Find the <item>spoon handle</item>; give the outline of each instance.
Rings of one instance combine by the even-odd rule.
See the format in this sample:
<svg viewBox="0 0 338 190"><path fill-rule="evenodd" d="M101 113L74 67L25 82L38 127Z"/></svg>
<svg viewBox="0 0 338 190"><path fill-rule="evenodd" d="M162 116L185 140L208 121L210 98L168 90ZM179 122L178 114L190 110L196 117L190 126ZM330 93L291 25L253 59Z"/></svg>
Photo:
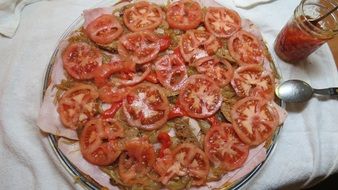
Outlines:
<svg viewBox="0 0 338 190"><path fill-rule="evenodd" d="M336 96L338 95L338 88L328 88L324 89L314 89L314 93L317 94L323 95Z"/></svg>

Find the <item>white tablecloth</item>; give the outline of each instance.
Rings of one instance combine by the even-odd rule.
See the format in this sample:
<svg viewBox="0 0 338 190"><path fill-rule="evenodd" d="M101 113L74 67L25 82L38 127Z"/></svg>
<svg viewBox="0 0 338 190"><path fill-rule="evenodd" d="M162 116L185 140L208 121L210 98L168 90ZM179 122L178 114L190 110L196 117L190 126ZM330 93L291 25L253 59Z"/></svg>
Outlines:
<svg viewBox="0 0 338 190"><path fill-rule="evenodd" d="M47 65L59 38L66 29L81 13L83 9L92 7L99 1L87 0L55 0L53 1L42 1L26 6L22 11L20 24L16 33L12 39L0 35L0 167L0 189L65 189L80 188L60 164L46 142L46 138L35 125L41 102L41 95L44 76ZM259 174L254 177L246 187L253 189L297 188L304 187L323 179L338 170L338 140L337 111L338 103L337 99L314 98L306 104L289 104L286 108L289 114L281 131L276 149ZM337 70L328 46L324 45L304 62L296 65L284 63L275 56L276 60L284 79L303 79L315 87L321 87L338 86L338 79ZM299 2L294 0L278 0L268 4L263 4L248 10L236 8L231 1L222 0L224 4L236 10L244 17L249 18L260 27L264 37L271 48L277 33L288 19Z"/></svg>

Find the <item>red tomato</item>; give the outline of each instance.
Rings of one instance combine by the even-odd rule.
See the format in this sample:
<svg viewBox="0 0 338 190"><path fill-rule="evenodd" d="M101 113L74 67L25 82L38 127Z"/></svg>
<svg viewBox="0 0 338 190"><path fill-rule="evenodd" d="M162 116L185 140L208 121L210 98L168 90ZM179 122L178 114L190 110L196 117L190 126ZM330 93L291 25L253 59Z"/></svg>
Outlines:
<svg viewBox="0 0 338 190"><path fill-rule="evenodd" d="M209 7L206 13L204 22L206 27L208 31L217 37L226 38L230 37L232 35L240 29L241 25L241 19L238 13L233 10L228 9L224 7Z"/></svg>
<svg viewBox="0 0 338 190"><path fill-rule="evenodd" d="M152 30L154 29L161 24L164 16L164 14L160 7L154 4L151 4L147 2L143 1L135 3L132 7L131 7L125 10L123 16L123 20L125 24L130 30L136 32L134 31Z"/></svg>
<svg viewBox="0 0 338 190"><path fill-rule="evenodd" d="M242 141L249 145L256 145L260 144L272 136L278 124L279 117L276 109L272 106L270 102L263 99L259 97L247 97L242 99L235 103L231 110L231 114L233 125L235 131Z"/></svg>
<svg viewBox="0 0 338 190"><path fill-rule="evenodd" d="M225 60L220 60L216 57L208 56L209 57L204 57L197 60L193 63L199 73L207 75L208 77L214 81L220 86L224 86L228 84L229 83L233 76L233 69L230 63Z"/></svg>
<svg viewBox="0 0 338 190"><path fill-rule="evenodd" d="M140 31L142 32L137 32L131 33L124 35L119 39L118 50L119 54L124 57L129 58L134 62L138 64L141 64L146 63L156 58L156 57L160 50L159 39L154 33L147 31Z"/></svg>
<svg viewBox="0 0 338 190"><path fill-rule="evenodd" d="M116 102L112 104L110 108L106 110L102 113L101 112L101 117L104 119L110 119L114 117L116 112L119 110L122 105L122 104L121 100L120 102Z"/></svg>
<svg viewBox="0 0 338 190"><path fill-rule="evenodd" d="M148 65L138 65L135 70L134 72L121 72L115 75L116 78L111 79L112 81L112 83L117 83L122 85L129 86L137 84L141 82L150 74L151 70L150 66Z"/></svg>
<svg viewBox="0 0 338 190"><path fill-rule="evenodd" d="M273 99L274 95L274 91L275 87L274 82L274 78L271 73L268 72L264 70L262 66L258 65L245 65L247 66L242 66L235 70L234 76L232 80L231 79L231 83L237 95L241 97L254 96L258 96L263 97L270 100Z"/></svg>
<svg viewBox="0 0 338 190"><path fill-rule="evenodd" d="M242 166L246 160L248 156L249 150L249 146L243 143L238 137L233 129L232 124L222 123L215 126L208 130L205 137L204 142L204 149L209 159L215 166L219 166L222 169L228 171L236 169Z"/></svg>
<svg viewBox="0 0 338 190"><path fill-rule="evenodd" d="M125 97L129 90L129 88L115 83L110 83L100 88L98 92L99 92L99 98L100 98L102 102L109 103L119 102L123 100L124 96Z"/></svg>
<svg viewBox="0 0 338 190"><path fill-rule="evenodd" d="M82 125L90 119L94 114L95 101L98 97L97 89L93 86L85 84L81 84L79 83L65 92L64 93L58 103L57 111L59 112L61 120L65 127L75 129Z"/></svg>
<svg viewBox="0 0 338 190"><path fill-rule="evenodd" d="M174 156L174 160L175 162L172 166L172 167L168 169L168 172L172 172L179 176L184 176L189 175L192 179L192 185L203 185L207 182L206 181L209 171L209 161L205 153L199 148L195 145L190 143L184 143L176 147L173 152Z"/></svg>
<svg viewBox="0 0 338 190"><path fill-rule="evenodd" d="M100 51L96 48L95 47L83 42L73 42L75 43L70 43L66 48L62 54L62 56L63 66L69 75L74 78L80 80L92 79L94 76L94 72L98 66L102 63L102 56Z"/></svg>
<svg viewBox="0 0 338 190"><path fill-rule="evenodd" d="M148 140L144 138L136 138L126 142L125 147L126 152L121 155L119 159L118 168L119 175L124 183L129 185L138 184L144 185L147 181L147 174L151 169L155 162L155 152L151 144L149 144Z"/></svg>
<svg viewBox="0 0 338 190"><path fill-rule="evenodd" d="M201 7L197 2L190 0L180 0L169 5L167 9L166 18L167 16L167 21L171 28L173 28L183 30L187 30L196 28L201 22L202 20L202 11Z"/></svg>
<svg viewBox="0 0 338 190"><path fill-rule="evenodd" d="M118 55L113 55L112 54L110 63L100 65L96 70L94 73L95 84L100 87L103 86L108 83L109 80L108 80L111 75L115 73L122 72L134 72L135 70L135 63L130 62L132 61L122 60L121 57Z"/></svg>
<svg viewBox="0 0 338 190"><path fill-rule="evenodd" d="M156 72L157 78L162 85L166 88L173 91L176 91L180 89L188 77L187 73L187 69L182 59L176 55L174 54L170 54L172 55L166 55L162 57L154 63Z"/></svg>
<svg viewBox="0 0 338 190"><path fill-rule="evenodd" d="M163 36L159 36L160 51L163 51L167 49L167 47L168 49L171 43L171 39L170 36L166 35L161 35Z"/></svg>
<svg viewBox="0 0 338 190"><path fill-rule="evenodd" d="M168 119L174 119L172 118L187 116L188 114L183 110L179 104L179 103L179 102L175 104L177 105L170 105L170 111L169 109Z"/></svg>
<svg viewBox="0 0 338 190"><path fill-rule="evenodd" d="M182 37L179 43L179 45L180 51L185 61L190 62L192 62L192 59L198 59L209 55L213 55L217 51L220 46L220 44L215 37L208 32L200 30L188 30Z"/></svg>
<svg viewBox="0 0 338 190"><path fill-rule="evenodd" d="M173 172L168 171L173 164L174 162L174 156L172 152L169 148L165 148L167 149L163 149L162 154L164 154L157 158L156 157L156 161L154 165L154 170L160 175L160 179L159 179L163 184L167 184L170 179L176 174Z"/></svg>
<svg viewBox="0 0 338 190"><path fill-rule="evenodd" d="M236 60L238 64L242 65L251 64L262 64L263 60L263 49L261 44L255 36L245 31L239 31L229 39L228 44L229 51L231 56Z"/></svg>
<svg viewBox="0 0 338 190"><path fill-rule="evenodd" d="M158 83L158 81L155 71L151 71L145 78L146 81L156 84Z"/></svg>
<svg viewBox="0 0 338 190"><path fill-rule="evenodd" d="M85 32L91 40L99 44L109 44L111 43L121 35L123 31L123 29L117 18L115 16L107 14L104 14L93 21L85 28Z"/></svg>
<svg viewBox="0 0 338 190"><path fill-rule="evenodd" d="M83 156L87 161L95 165L103 166L112 164L117 158L121 152L121 148L118 142L117 138L122 137L123 135L123 129L120 124L115 121L108 121L100 119L91 119L85 126L80 136L80 149Z"/></svg>
<svg viewBox="0 0 338 190"><path fill-rule="evenodd" d="M205 75L191 75L187 80L185 84L180 91L179 97L179 101L182 107L186 112L190 116L196 118L206 118L214 114L220 107L222 102L222 98L221 94L220 89L215 82L210 79Z"/></svg>
<svg viewBox="0 0 338 190"><path fill-rule="evenodd" d="M166 96L165 96L162 88L156 85L152 84L142 83L132 88L128 94L123 101L123 110L129 124L132 126L147 130L152 130L156 129L160 127L167 121L169 109L168 101Z"/></svg>
<svg viewBox="0 0 338 190"><path fill-rule="evenodd" d="M164 132L160 132L157 137L158 140L161 144L162 145L160 151L160 155L158 156L163 157L165 155L164 152L165 150L169 148L171 144L171 140L169 135L167 134L169 133Z"/></svg>

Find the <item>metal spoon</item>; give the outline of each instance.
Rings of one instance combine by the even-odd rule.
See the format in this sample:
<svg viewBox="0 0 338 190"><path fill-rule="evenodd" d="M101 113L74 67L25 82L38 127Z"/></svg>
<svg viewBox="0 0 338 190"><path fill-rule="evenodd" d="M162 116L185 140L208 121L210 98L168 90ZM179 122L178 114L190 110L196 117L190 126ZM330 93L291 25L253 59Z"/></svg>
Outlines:
<svg viewBox="0 0 338 190"><path fill-rule="evenodd" d="M303 81L299 80L288 80L279 85L275 90L276 95L282 100L286 102L293 102L291 103L298 102L303 102L308 100L315 94L330 96L338 96L338 88L315 89L313 89L310 85Z"/></svg>

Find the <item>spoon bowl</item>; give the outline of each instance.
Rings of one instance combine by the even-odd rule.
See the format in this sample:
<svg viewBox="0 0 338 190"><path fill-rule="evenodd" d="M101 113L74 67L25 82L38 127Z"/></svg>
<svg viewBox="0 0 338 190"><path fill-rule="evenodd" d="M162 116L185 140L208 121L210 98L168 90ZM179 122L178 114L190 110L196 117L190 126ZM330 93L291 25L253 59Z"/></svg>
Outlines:
<svg viewBox="0 0 338 190"><path fill-rule="evenodd" d="M338 88L315 89L314 89L307 83L303 81L299 80L289 80L284 82L277 86L275 90L275 94L282 100L286 102L295 103L308 101L313 95L314 94L324 95L329 96L337 96L338 94Z"/></svg>
<svg viewBox="0 0 338 190"><path fill-rule="evenodd" d="M311 86L305 82L300 80L289 80L284 82L278 86L277 87L275 91L276 95L281 99L286 102L303 102L308 100L312 97L313 93L313 90Z"/></svg>

